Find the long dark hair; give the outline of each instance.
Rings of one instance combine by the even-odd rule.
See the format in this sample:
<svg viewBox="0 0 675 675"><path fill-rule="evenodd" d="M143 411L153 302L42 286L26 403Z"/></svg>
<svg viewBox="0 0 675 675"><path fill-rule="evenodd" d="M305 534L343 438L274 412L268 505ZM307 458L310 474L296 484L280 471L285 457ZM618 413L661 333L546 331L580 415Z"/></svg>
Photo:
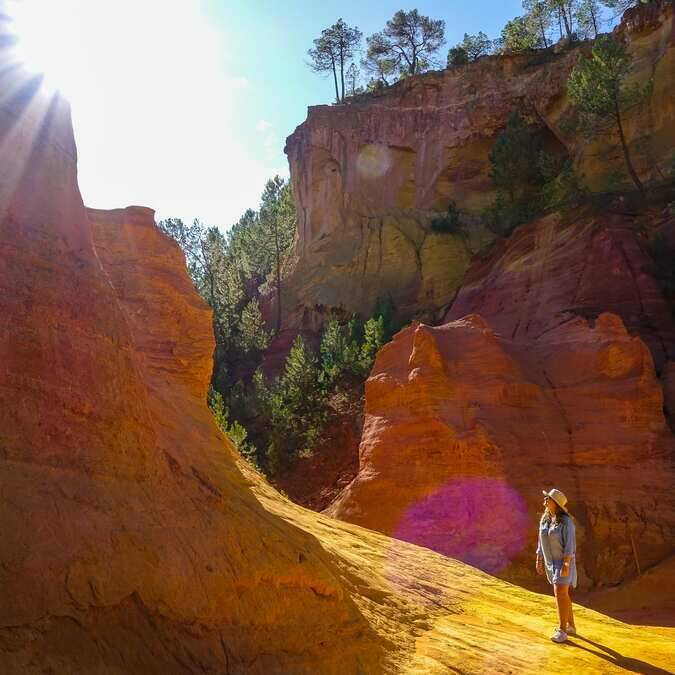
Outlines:
<svg viewBox="0 0 675 675"><path fill-rule="evenodd" d="M547 508L545 508L540 520L540 524L550 524L553 519L557 522L562 522L564 518L571 518L571 515L567 512L561 507L549 496L549 500L553 501L556 506L556 511L555 516L552 516Z"/></svg>

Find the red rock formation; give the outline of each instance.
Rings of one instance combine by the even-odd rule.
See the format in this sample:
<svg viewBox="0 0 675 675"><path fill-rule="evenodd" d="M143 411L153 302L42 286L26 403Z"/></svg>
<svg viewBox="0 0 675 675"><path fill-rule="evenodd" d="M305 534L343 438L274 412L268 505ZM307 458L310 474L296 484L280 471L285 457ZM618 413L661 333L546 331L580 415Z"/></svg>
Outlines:
<svg viewBox="0 0 675 675"><path fill-rule="evenodd" d="M563 214L555 213L517 230L515 234L488 258L474 261L446 318L451 321L470 313L479 313L495 331L517 342L535 341L555 327L577 316L593 319L606 310L620 316L631 333L639 335L650 348L659 372L668 359L675 359L675 324L671 307L664 298L663 290L650 271L652 260L646 251L647 240L640 230L657 228L671 216L658 213L637 218L622 214L597 216L591 210Z"/></svg>
<svg viewBox="0 0 675 675"><path fill-rule="evenodd" d="M215 428L204 402L213 347L209 312L190 285L179 250L153 226L152 211L135 207L112 212L85 211L76 182L76 154L68 108L60 98L46 99L36 81L24 80L20 69L8 67L5 50L0 71L0 393L0 582L0 670L4 673L205 672L254 673L379 672L379 650L369 638L368 625L348 597L332 563L315 539L261 508L234 463L231 448ZM326 653L339 654L339 660L326 659Z"/></svg>
<svg viewBox="0 0 675 675"><path fill-rule="evenodd" d="M366 388L366 418L361 446L359 475L328 510L329 514L429 547L513 579L530 580L536 528L535 512L541 509L541 489L556 486L567 494L579 527L579 557L582 584L616 583L635 573L633 543L643 569L671 554L675 538L674 441L662 414L663 398L649 351L638 337L630 337L618 316L606 312L590 323L579 317L562 322L528 341L517 341L474 314L435 328L417 324L402 331L380 351Z"/></svg>
<svg viewBox="0 0 675 675"><path fill-rule="evenodd" d="M487 57L462 67L409 78L389 88L351 99L347 105L310 107L307 120L289 137L286 145L299 220L294 255L288 269L282 305L286 327L315 328L332 308L370 315L378 298L392 297L401 314L436 322L450 303L472 256L490 237L474 218L494 200L487 156L513 109L520 109L543 133L550 152L571 157L593 190L605 190L611 174L623 171L621 152L604 137L589 141L564 133L561 121L570 113L566 100L566 80L585 45L558 54ZM672 39L672 3L658 2L632 13L617 32L634 56L634 75L644 81L653 77L654 87L649 107L626 119L627 133L639 172L645 178L660 178L670 170L675 137L674 83L675 43ZM469 239L430 233L429 220L434 213L445 210L452 199L469 219Z"/></svg>

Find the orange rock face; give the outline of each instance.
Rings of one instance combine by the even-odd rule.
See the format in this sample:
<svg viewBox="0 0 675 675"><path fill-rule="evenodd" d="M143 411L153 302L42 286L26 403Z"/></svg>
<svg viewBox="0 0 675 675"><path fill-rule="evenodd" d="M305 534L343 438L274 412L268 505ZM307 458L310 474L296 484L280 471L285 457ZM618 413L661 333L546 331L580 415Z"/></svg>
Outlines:
<svg viewBox="0 0 675 675"><path fill-rule="evenodd" d="M415 325L400 332L380 353L366 386L366 414L358 477L328 510L329 514L417 543L515 580L529 581L542 488L556 486L567 494L579 527L579 556L582 584L616 583L636 573L636 555L642 569L671 555L675 532L674 468L675 442L663 414L664 394L654 367L655 357L662 365L673 350L672 316L655 281L639 271L645 260L628 222L623 230L613 221L608 229L586 216L571 225L552 215L520 231L491 260L475 263L443 327ZM504 526L494 531L495 513Z"/></svg>
<svg viewBox="0 0 675 675"><path fill-rule="evenodd" d="M293 257L288 267L282 308L286 327L315 328L332 309L371 315L378 299L392 298L401 315L422 317L431 324L437 322L448 307L472 256L492 237L480 226L479 215L494 199L488 157L495 140L515 108L540 127L549 153L572 159L592 190L605 191L612 174L625 174L621 150L604 136L591 141L566 133L563 121L570 112L566 97L566 81L585 45L555 55L487 57L462 67L410 78L388 88L351 99L347 105L310 107L306 121L288 138L286 146L299 221ZM675 61L672 4L659 1L631 13L618 31L634 58L634 78L655 83L648 110L630 115L626 121L628 139L641 176L660 179L670 171L675 140L674 79ZM452 200L465 216L469 237L434 234L428 225L432 216L445 211Z"/></svg>
<svg viewBox="0 0 675 675"><path fill-rule="evenodd" d="M234 464L231 447L215 428L205 404L213 347L209 312L190 285L179 249L154 227L152 211L136 207L111 212L85 211L76 182L76 154L68 108L60 98L46 98L35 81L24 80L20 69L3 67L0 76L0 306L0 531L0 670L4 673L171 673L202 672L255 673L379 672L379 650L369 639L369 627L346 593L333 564L314 538L262 509ZM340 661L325 660L325 652L340 653Z"/></svg>

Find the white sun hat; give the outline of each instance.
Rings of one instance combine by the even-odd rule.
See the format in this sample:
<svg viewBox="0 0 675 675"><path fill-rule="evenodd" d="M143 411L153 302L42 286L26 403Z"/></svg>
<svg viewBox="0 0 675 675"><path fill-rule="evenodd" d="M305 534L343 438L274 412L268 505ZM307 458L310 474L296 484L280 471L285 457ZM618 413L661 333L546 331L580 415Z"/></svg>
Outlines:
<svg viewBox="0 0 675 675"><path fill-rule="evenodd" d="M552 499L564 512L570 514L566 506L568 500L564 493L557 489L553 488L548 492L542 489L542 493Z"/></svg>

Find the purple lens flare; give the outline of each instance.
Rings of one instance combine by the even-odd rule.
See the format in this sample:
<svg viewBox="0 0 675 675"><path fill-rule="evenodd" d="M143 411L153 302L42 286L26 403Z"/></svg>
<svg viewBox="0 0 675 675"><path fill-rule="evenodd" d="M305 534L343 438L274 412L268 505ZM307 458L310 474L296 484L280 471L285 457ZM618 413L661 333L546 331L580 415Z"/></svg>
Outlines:
<svg viewBox="0 0 675 675"><path fill-rule="evenodd" d="M522 551L528 531L529 521L527 508L521 496L503 480L491 478L454 479L440 488L435 492L406 508L393 534L395 538L428 548L452 558L460 560L491 574L498 574Z"/></svg>

